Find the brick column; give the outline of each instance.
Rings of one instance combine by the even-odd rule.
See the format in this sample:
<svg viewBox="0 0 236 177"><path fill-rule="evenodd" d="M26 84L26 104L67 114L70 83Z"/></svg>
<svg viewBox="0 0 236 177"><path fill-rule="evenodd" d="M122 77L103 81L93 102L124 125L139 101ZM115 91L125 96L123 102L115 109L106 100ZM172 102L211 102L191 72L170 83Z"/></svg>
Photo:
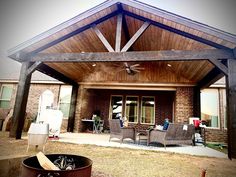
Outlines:
<svg viewBox="0 0 236 177"><path fill-rule="evenodd" d="M184 123L182 122L188 123L189 121L189 117L193 117L193 103L194 99L193 95L194 89L190 87L178 87L176 90L175 107L175 120L173 120L177 123Z"/></svg>

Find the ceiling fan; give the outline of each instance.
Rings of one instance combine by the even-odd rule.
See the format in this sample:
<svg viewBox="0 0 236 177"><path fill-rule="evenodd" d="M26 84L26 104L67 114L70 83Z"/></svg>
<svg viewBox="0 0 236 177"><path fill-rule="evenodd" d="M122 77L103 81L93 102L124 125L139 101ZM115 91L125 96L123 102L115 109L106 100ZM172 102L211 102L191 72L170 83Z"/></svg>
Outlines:
<svg viewBox="0 0 236 177"><path fill-rule="evenodd" d="M126 62L124 64L125 68L124 68L119 71L126 70L127 74L132 75L133 75L140 72L140 70L144 70L144 68L140 67L140 64L136 64L130 65Z"/></svg>

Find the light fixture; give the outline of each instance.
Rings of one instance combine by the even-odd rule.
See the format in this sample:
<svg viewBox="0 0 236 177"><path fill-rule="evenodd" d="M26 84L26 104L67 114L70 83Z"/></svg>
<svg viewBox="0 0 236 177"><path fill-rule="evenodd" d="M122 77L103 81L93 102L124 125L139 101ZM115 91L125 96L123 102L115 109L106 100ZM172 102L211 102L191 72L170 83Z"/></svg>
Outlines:
<svg viewBox="0 0 236 177"><path fill-rule="evenodd" d="M172 65L168 63L167 65L168 67L172 67Z"/></svg>
<svg viewBox="0 0 236 177"><path fill-rule="evenodd" d="M91 65L94 67L97 65L95 63Z"/></svg>

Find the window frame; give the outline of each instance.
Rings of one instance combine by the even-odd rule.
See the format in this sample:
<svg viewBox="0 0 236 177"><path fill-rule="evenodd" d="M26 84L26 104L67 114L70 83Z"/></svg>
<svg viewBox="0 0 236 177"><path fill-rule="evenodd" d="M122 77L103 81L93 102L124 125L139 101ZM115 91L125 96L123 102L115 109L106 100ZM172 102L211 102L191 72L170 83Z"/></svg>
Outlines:
<svg viewBox="0 0 236 177"><path fill-rule="evenodd" d="M125 107L124 114L126 118L126 105L127 97L133 97L137 98L137 121L135 122L130 122L127 116L128 123L132 123L130 124L135 123L139 123L139 118L140 120L139 114L140 110L139 112L139 96L135 95L126 95L125 97L125 101L124 105Z"/></svg>
<svg viewBox="0 0 236 177"><path fill-rule="evenodd" d="M69 116L70 113L68 114L68 116L64 116L64 114L60 108L61 103L64 104L69 104L69 112L70 112L71 96L72 94L72 86L66 85L62 85L60 86L59 95L58 104L58 108L63 114L63 119L69 119ZM69 87L68 88L70 87L71 88L70 97L70 102L69 103L65 102L62 102L61 99L61 94L63 86L65 88Z"/></svg>
<svg viewBox="0 0 236 177"><path fill-rule="evenodd" d="M140 99L141 103L140 101L141 107L140 106L141 110L140 114L141 112L140 119L140 124L147 125L155 125L155 121L156 123L155 118L155 107L156 105L155 100L155 96L141 96L141 101ZM142 107L143 109L142 100L144 98L153 98L154 100L154 115L153 119L154 119L153 123L143 123L142 120L142 115L143 111Z"/></svg>
<svg viewBox="0 0 236 177"><path fill-rule="evenodd" d="M123 117L123 113L124 103L123 97L125 96L122 95L112 95L110 96L110 100L109 113L109 119L112 119L112 113L113 115L112 107L111 103L112 105L112 97L121 97L122 98L121 101L122 99L122 103L121 110L122 108L121 112L121 116Z"/></svg>
<svg viewBox="0 0 236 177"><path fill-rule="evenodd" d="M218 121L218 125L219 126L215 127L206 126L207 129L218 129L219 130L221 126L221 122L219 121L221 121L220 108L220 92L218 88L208 88L201 90L201 94L203 90L216 90L217 92L216 96L217 94L217 100L216 98L217 102L217 107ZM202 118L201 116L201 120L204 120ZM202 101L202 98L199 99ZM202 115L202 110L201 113ZM202 107L202 104L201 105Z"/></svg>
<svg viewBox="0 0 236 177"><path fill-rule="evenodd" d="M12 84L2 84L0 88L0 102L3 101L9 101L9 107L5 109L7 109L11 107L11 101L13 93L13 86ZM12 90L11 91L11 95L9 99L2 99L3 88L5 87L10 87Z"/></svg>
<svg viewBox="0 0 236 177"><path fill-rule="evenodd" d="M221 91L222 95L222 105L223 119L223 126L222 124L224 130L225 128L227 130L228 125L227 124L227 120L228 122L227 117L227 96L226 89L222 89L222 93Z"/></svg>

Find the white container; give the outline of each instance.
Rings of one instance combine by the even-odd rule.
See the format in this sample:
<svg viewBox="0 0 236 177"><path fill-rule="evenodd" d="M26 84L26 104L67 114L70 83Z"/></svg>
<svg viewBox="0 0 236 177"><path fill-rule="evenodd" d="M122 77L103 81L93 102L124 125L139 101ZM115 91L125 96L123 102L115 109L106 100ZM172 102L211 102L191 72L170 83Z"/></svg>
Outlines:
<svg viewBox="0 0 236 177"><path fill-rule="evenodd" d="M59 137L62 121L63 117L63 113L59 110L49 109L47 109L42 112L41 113L41 120L44 120L43 123L49 124L49 136L52 137Z"/></svg>
<svg viewBox="0 0 236 177"><path fill-rule="evenodd" d="M43 151L44 151L45 145L47 141L49 134L49 124L33 123L31 123L28 133L28 142L27 153L30 145L37 146L35 147L41 146L43 147Z"/></svg>

